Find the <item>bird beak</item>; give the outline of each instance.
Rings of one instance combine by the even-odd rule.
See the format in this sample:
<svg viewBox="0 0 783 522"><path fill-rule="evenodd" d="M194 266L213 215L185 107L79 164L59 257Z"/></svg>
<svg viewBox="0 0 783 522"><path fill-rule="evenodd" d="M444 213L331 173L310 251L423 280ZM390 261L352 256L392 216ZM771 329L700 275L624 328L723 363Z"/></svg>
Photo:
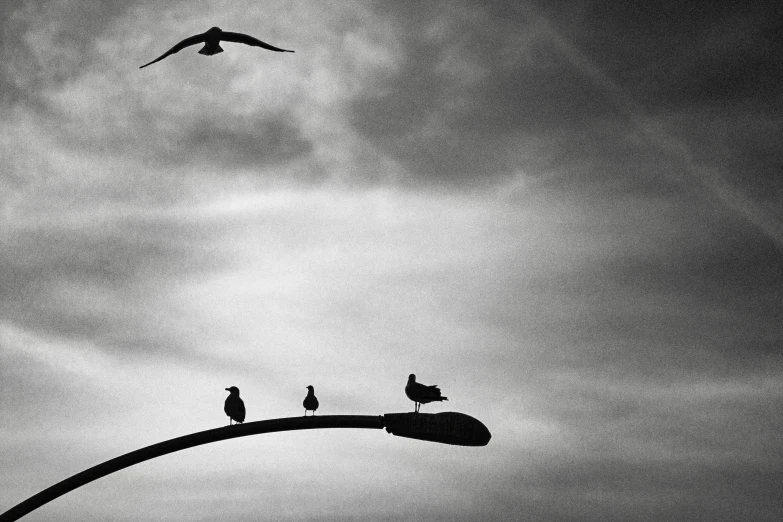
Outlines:
<svg viewBox="0 0 783 522"><path fill-rule="evenodd" d="M224 389L227 391L230 391L230 389L228 388Z"/></svg>

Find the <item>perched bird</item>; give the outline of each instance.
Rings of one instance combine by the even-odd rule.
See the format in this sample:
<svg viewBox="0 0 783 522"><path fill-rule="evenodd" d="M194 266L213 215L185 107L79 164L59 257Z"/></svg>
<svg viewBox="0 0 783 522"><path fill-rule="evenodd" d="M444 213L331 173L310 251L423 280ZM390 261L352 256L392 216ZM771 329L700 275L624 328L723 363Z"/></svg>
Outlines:
<svg viewBox="0 0 783 522"><path fill-rule="evenodd" d="M282 49L268 44L246 34L222 31L219 27L213 27L204 33L195 35L184 39L158 58L140 67L144 68L182 50L189 46L204 43L204 47L198 53L209 56L223 52L223 49L219 46L221 40L223 41L240 43L252 46L257 46L271 51L282 52L293 52L295 51Z"/></svg>
<svg viewBox="0 0 783 522"><path fill-rule="evenodd" d="M416 382L416 377L414 374L410 374L405 389L406 396L415 403L415 412L419 413L420 404L424 404L435 401L444 401L449 398L441 396L441 392L437 386L438 385L426 385Z"/></svg>
<svg viewBox="0 0 783 522"><path fill-rule="evenodd" d="M303 405L305 409L305 417L308 410L313 412L315 416L315 412L318 408L319 404L318 400L314 394L314 388L311 384L306 387L308 389L308 393L303 402Z"/></svg>
<svg viewBox="0 0 783 522"><path fill-rule="evenodd" d="M234 420L238 423L243 423L246 411L243 400L239 396L239 388L234 386L225 389L231 393L225 400L224 409L226 415L230 417L230 426Z"/></svg>

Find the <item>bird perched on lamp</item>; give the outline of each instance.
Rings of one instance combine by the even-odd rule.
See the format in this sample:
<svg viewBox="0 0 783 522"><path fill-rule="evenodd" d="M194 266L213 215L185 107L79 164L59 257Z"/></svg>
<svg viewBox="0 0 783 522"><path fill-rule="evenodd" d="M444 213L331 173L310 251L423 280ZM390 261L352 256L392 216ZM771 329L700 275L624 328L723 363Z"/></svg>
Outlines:
<svg viewBox="0 0 783 522"><path fill-rule="evenodd" d="M405 389L406 396L415 403L415 412L419 413L420 405L436 401L445 401L449 398L441 396L441 392L437 385L426 385L416 382L416 378L415 374L410 374Z"/></svg>
<svg viewBox="0 0 783 522"><path fill-rule="evenodd" d="M239 388L233 386L225 389L231 393L225 400L224 411L230 419L230 426L233 422L242 423L244 422L246 412L244 403L239 394Z"/></svg>
<svg viewBox="0 0 783 522"><path fill-rule="evenodd" d="M303 402L303 405L305 409L305 416L307 416L307 411L312 411L314 416L316 411L318 408L319 404L318 400L314 394L314 388L311 384L306 387L309 390Z"/></svg>
<svg viewBox="0 0 783 522"><path fill-rule="evenodd" d="M260 47L271 51L280 52L295 52L279 48L266 43L246 34L224 31L217 27L212 27L206 32L189 37L181 41L164 54L139 68L144 68L182 50L189 46L203 43L205 44L198 53L209 56L223 52L223 49L219 45L221 41L240 43L252 46Z"/></svg>

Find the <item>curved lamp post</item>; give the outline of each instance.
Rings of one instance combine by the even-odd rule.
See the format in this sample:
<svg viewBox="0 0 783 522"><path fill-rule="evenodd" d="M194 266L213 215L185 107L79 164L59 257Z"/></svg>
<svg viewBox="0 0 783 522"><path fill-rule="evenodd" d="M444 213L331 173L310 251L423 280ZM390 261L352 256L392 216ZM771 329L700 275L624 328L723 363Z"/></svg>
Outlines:
<svg viewBox="0 0 783 522"><path fill-rule="evenodd" d="M448 444L470 446L485 446L492 436L485 425L473 417L455 412L445 412L436 414L408 413L395 413L378 416L344 415L281 418L223 427L191 434L161 442L130 452L97 465L74 475L34 495L0 515L0 522L10 522L15 521L52 500L97 479L133 465L164 455L196 446L233 438L266 433L307 429L348 428L386 429L390 433L399 436Z"/></svg>

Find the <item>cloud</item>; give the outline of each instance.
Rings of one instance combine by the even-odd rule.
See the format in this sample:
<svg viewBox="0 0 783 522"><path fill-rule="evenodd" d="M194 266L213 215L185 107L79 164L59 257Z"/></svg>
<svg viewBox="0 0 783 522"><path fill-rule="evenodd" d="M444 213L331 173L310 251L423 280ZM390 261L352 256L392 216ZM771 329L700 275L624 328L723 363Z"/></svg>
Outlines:
<svg viewBox="0 0 783 522"><path fill-rule="evenodd" d="M402 164L407 169L410 182L481 185L508 174L521 165L520 157L526 147L522 127L514 122L520 112L518 104L508 111L502 101L513 95L498 86L508 80L509 69L517 67L510 49L520 43L511 30L485 14L482 10L461 5L451 10L440 5L415 12L377 7L395 29L400 44L401 66L379 82L373 83L352 100L348 109L350 120L360 135Z"/></svg>
<svg viewBox="0 0 783 522"><path fill-rule="evenodd" d="M0 122L0 416L17 420L3 428L1 503L6 507L85 467L150 443L223 424L223 388L239 385L251 420L300 415L305 385L315 385L323 414L379 414L412 408L402 389L409 372L440 386L451 401L439 406L477 416L494 436L487 448L456 448L400 439L384 433L301 433L213 445L125 471L48 507L40 517L77 520L120 512L128 519L271 514L270 518L511 519L523 510L531 519L675 518L703 513L775 518L779 421L781 324L779 251L763 228L739 218L750 200L774 218L779 198L775 177L780 125L766 85L754 90L730 77L738 70L762 79L776 67L752 62L753 47L770 36L758 13L637 7L551 4L539 7L501 2L237 4L219 1L160 6L149 3L118 4L86 21L100 3L29 3L3 21L4 118ZM179 38L213 25L243 31L298 52L283 56L235 46L216 58L183 52L141 72L138 68ZM687 76L707 65L732 73L710 92L711 74ZM731 206L733 191L703 190L706 179L754 196Z"/></svg>
<svg viewBox="0 0 783 522"><path fill-rule="evenodd" d="M63 150L82 157L103 158L112 155L115 162L135 162L137 170L175 166L181 168L197 166L228 174L251 168L258 172L276 164L283 164L305 158L312 152L313 144L302 135L301 124L290 111L271 112L260 109L246 111L242 115L226 109L224 102L216 102L208 92L191 93L186 91L160 109L151 109L153 102L133 91L126 93L112 85L112 79L104 75L99 77L88 76L45 95L47 108L43 113L25 115L16 125L34 125L33 134L47 133ZM188 108L191 104L205 105L200 114ZM50 155L51 150L37 150L37 154Z"/></svg>
<svg viewBox="0 0 783 522"><path fill-rule="evenodd" d="M235 168L250 168L259 169L271 164L286 162L311 153L313 145L298 134L302 131L285 119L279 118L246 124L235 128L227 128L213 119L198 121L185 131L181 147L174 147L182 151L170 160L178 164L186 164L190 161L203 163L214 162L220 165L230 165ZM194 157L187 158L188 154Z"/></svg>
<svg viewBox="0 0 783 522"><path fill-rule="evenodd" d="M763 106L769 109L776 94L770 78L775 76L781 65L770 57L771 43L775 31L774 24L762 6L749 4L738 9L725 6L717 8L707 3L684 5L615 5L610 8L594 3L573 7L557 7L545 4L538 6L574 45L580 48L603 70L637 98L649 111L687 109L696 105L723 109L738 103L746 107Z"/></svg>
<svg viewBox="0 0 783 522"><path fill-rule="evenodd" d="M3 64L0 76L6 82L17 87L17 93L24 93L25 98L34 98L36 92L45 88L52 88L80 75L92 65L94 41L106 33L118 19L122 17L133 4L114 0L103 2L94 1L78 2L67 0L60 0L53 2L27 2L22 7L4 3L3 30Z"/></svg>
<svg viewBox="0 0 783 522"><path fill-rule="evenodd" d="M65 2L44 6L33 5L14 13L18 23L7 38L17 51L13 59L3 67L3 79L14 88L8 91L17 94L6 98L17 125L31 126L33 135L47 134L57 147L83 157L106 158L109 154L115 161L134 162L138 170L154 165L200 166L227 173L252 168L258 172L270 166L302 159L312 151L313 145L304 135L301 122L290 108L298 90L286 89L285 82L275 82L282 72L269 57L261 56L261 67L265 68L263 81L252 84L240 80L227 90L223 81L215 91L216 82L226 78L225 66L231 68L231 57L215 63L208 71L184 84L156 71L144 75L128 63L128 50L138 54L139 43L147 41L128 27L131 12L141 15L149 10L141 5L102 10L97 20L72 15L80 10ZM75 34L72 44L67 38L58 46L50 39ZM315 168L298 167L306 178L317 174ZM38 149L35 153L47 155L52 151ZM276 95L279 102L269 104L269 100ZM179 63L171 63L165 69L176 68ZM235 60L241 49L232 54Z"/></svg>

